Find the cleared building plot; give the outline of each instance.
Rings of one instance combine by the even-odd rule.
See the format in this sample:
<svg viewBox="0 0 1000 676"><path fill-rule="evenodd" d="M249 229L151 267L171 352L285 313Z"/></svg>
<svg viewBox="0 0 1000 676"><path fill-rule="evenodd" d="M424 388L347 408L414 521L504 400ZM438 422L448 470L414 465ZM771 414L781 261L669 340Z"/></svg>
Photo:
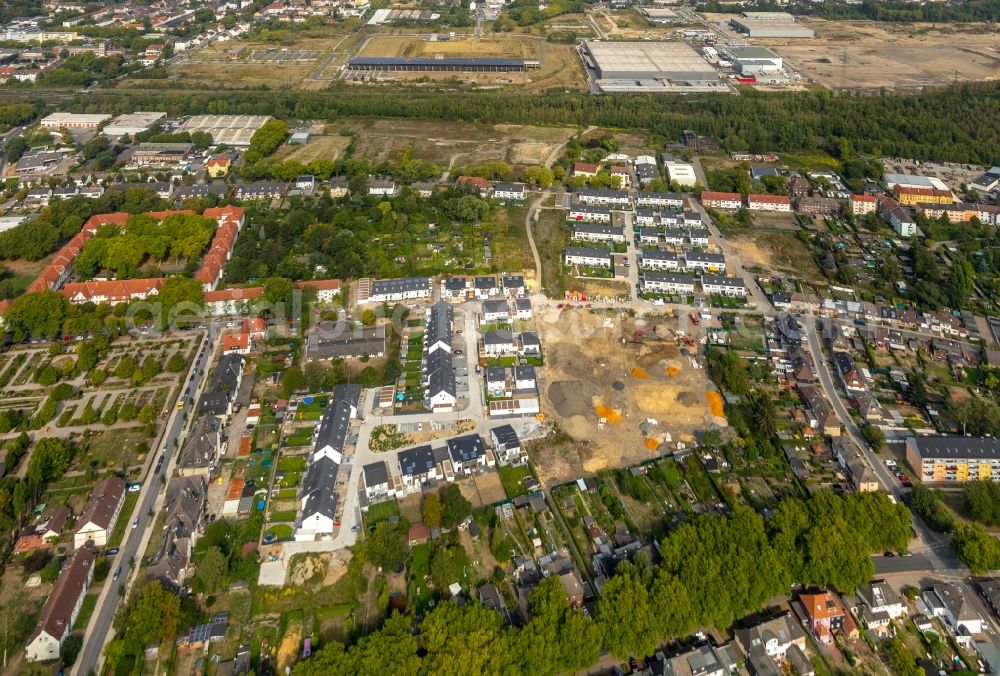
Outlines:
<svg viewBox="0 0 1000 676"><path fill-rule="evenodd" d="M814 38L814 31L810 28L797 23L794 16L785 12L748 12L730 20L730 26L745 36L756 38Z"/></svg>
<svg viewBox="0 0 1000 676"><path fill-rule="evenodd" d="M692 48L684 42L607 42L585 41L580 49L586 67L593 74L597 87L603 91L646 91L700 88L717 89L722 87L719 73Z"/></svg>
<svg viewBox="0 0 1000 676"><path fill-rule="evenodd" d="M770 48L784 59L785 65L822 85L832 88L875 90L883 87L902 89L953 84L956 79L965 81L992 80L1000 78L1000 31L994 26L975 24L941 26L928 24L893 25L888 23L831 21L812 18L805 20L817 33L813 41L782 44L775 42Z"/></svg>
<svg viewBox="0 0 1000 676"><path fill-rule="evenodd" d="M180 130L188 132L201 131L211 133L214 144L223 144L237 146L248 146L254 133L264 125L272 117L267 115L194 115L181 125Z"/></svg>

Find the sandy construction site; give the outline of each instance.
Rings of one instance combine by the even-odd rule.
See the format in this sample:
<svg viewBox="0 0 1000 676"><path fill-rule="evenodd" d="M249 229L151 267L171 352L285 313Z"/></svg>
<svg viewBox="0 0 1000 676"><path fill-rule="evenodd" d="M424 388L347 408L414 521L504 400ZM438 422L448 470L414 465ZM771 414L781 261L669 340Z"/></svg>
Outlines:
<svg viewBox="0 0 1000 676"><path fill-rule="evenodd" d="M995 27L982 24L949 25L917 24L900 25L878 22L829 21L814 18L802 18L801 22L816 31L816 37L811 40L757 40L753 42L767 46L784 58L789 66L826 87L856 89L898 88L902 89L951 84L955 81L991 80L1000 77L1000 31Z"/></svg>
<svg viewBox="0 0 1000 676"><path fill-rule="evenodd" d="M539 454L533 461L545 480L552 483L609 468L628 466L659 455L662 443L672 449L677 441L693 441L695 433L713 424L725 426L719 395L712 390L705 370L694 357L695 347L675 338L676 318L634 319L621 313L607 314L570 310L550 310L539 322L546 362L542 398L542 413L573 441Z"/></svg>

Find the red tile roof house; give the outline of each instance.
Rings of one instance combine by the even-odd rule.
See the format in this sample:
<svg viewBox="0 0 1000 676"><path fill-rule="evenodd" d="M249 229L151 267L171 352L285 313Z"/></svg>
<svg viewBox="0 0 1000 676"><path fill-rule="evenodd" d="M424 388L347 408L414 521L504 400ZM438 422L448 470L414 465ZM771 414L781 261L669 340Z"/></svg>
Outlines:
<svg viewBox="0 0 1000 676"><path fill-rule="evenodd" d="M741 193L731 193L721 192L703 191L699 197L704 207L709 208L732 210L739 210L743 205L743 199Z"/></svg>
<svg viewBox="0 0 1000 676"><path fill-rule="evenodd" d="M814 594L803 594L798 598L806 617L807 625L815 637L822 643L832 643L833 633L839 633L848 638L855 638L858 634L858 629L853 619L834 594L828 591Z"/></svg>
<svg viewBox="0 0 1000 676"><path fill-rule="evenodd" d="M250 336L246 333L230 334L224 336L222 346L223 354L235 354L246 355L250 353Z"/></svg>
<svg viewBox="0 0 1000 676"><path fill-rule="evenodd" d="M577 176L592 177L597 175L601 169L600 165L595 164L576 162L573 167L573 176Z"/></svg>
<svg viewBox="0 0 1000 676"><path fill-rule="evenodd" d="M341 293L341 281L334 279L329 279L325 280L309 280L296 282L296 286L301 289L309 288L316 290L316 300L322 303L328 303L333 301L335 297L339 297Z"/></svg>
<svg viewBox="0 0 1000 676"><path fill-rule="evenodd" d="M485 178L473 176L461 176L456 179L456 186L466 186L477 190L480 196L484 196L488 195L492 188L491 182Z"/></svg>
<svg viewBox="0 0 1000 676"><path fill-rule="evenodd" d="M144 300L158 293L165 282L165 278L94 281L65 284L59 292L65 296L74 304L79 304L90 302L97 304L106 303L112 305L129 302L135 300Z"/></svg>
<svg viewBox="0 0 1000 676"><path fill-rule="evenodd" d="M789 196L777 195L755 194L749 194L747 200L749 210L754 211L791 212L791 204Z"/></svg>
<svg viewBox="0 0 1000 676"><path fill-rule="evenodd" d="M249 311L258 299L262 297L264 291L264 287L248 287L246 288L237 288L214 291L204 291L203 296L206 308L212 316L243 314Z"/></svg>
<svg viewBox="0 0 1000 676"><path fill-rule="evenodd" d="M37 626L26 647L25 656L28 661L48 661L58 658L65 639L69 634L82 605L83 599L92 579L94 555L90 549L83 548L77 550L65 565L50 594L43 609Z"/></svg>

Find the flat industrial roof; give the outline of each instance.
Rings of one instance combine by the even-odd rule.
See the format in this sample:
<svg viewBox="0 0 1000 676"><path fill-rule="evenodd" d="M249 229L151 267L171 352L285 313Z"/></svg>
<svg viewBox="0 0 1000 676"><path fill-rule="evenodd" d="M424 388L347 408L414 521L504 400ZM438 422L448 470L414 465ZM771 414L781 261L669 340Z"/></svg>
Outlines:
<svg viewBox="0 0 1000 676"><path fill-rule="evenodd" d="M726 50L736 59L742 60L749 59L780 59L781 57L765 47L751 45L743 47L727 47Z"/></svg>
<svg viewBox="0 0 1000 676"><path fill-rule="evenodd" d="M1000 439L987 437L937 436L930 437L911 437L906 442L913 443L921 459L964 459L987 460L1000 460Z"/></svg>
<svg viewBox="0 0 1000 676"><path fill-rule="evenodd" d="M349 66L405 65L412 66L524 66L524 59L493 58L484 57L464 58L459 57L451 58L397 57L358 57L350 60Z"/></svg>
<svg viewBox="0 0 1000 676"><path fill-rule="evenodd" d="M193 115L181 125L180 130L189 132L202 131L210 133L215 144L239 145L248 145L253 134L272 118L268 115Z"/></svg>
<svg viewBox="0 0 1000 676"><path fill-rule="evenodd" d="M634 73L638 79L651 77L656 74L668 79L718 79L718 73L692 47L681 41L665 42L606 42L586 41L585 46L603 76L615 79Z"/></svg>

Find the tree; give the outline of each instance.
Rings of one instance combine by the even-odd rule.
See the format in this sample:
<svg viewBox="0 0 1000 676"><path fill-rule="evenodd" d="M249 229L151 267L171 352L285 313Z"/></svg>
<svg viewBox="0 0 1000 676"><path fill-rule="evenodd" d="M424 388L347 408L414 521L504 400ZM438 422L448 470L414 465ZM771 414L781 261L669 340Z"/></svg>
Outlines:
<svg viewBox="0 0 1000 676"><path fill-rule="evenodd" d="M156 410L150 402L142 406L137 415L137 419L142 423L148 425L153 424L156 420Z"/></svg>
<svg viewBox="0 0 1000 676"><path fill-rule="evenodd" d="M122 357L116 366L114 373L115 377L123 379L130 379L137 368L137 363L135 357L127 355Z"/></svg>
<svg viewBox="0 0 1000 676"><path fill-rule="evenodd" d="M884 434L881 429L871 424L866 424L861 429L862 435L875 453L881 453L885 448L886 441Z"/></svg>
<svg viewBox="0 0 1000 676"><path fill-rule="evenodd" d="M60 568L58 559L52 558L42 569L40 572L40 578L42 582L50 584L54 583L59 576Z"/></svg>
<svg viewBox="0 0 1000 676"><path fill-rule="evenodd" d="M961 561L967 565L971 572L976 575L983 575L990 571L1000 569L1000 541L989 534L978 525L958 524L955 529L955 534L951 542L951 547Z"/></svg>
<svg viewBox="0 0 1000 676"><path fill-rule="evenodd" d="M1000 484L987 480L973 480L965 483L962 491L965 510L973 520L991 526L1000 525Z"/></svg>
<svg viewBox="0 0 1000 676"><path fill-rule="evenodd" d="M173 372L175 373L183 371L186 365L186 359L181 353L177 352L172 355L168 360L166 366L167 371Z"/></svg>
<svg viewBox="0 0 1000 676"><path fill-rule="evenodd" d="M228 558L219 547L213 546L208 548L198 564L197 573L197 578L200 582L202 591L211 594L217 590L222 580L228 571Z"/></svg>
<svg viewBox="0 0 1000 676"><path fill-rule="evenodd" d="M371 326L375 324L377 316L374 310L368 308L363 311L361 317L361 321L364 326Z"/></svg>
<svg viewBox="0 0 1000 676"><path fill-rule="evenodd" d="M377 524L373 532L369 535L366 548L369 560L375 565L385 570L392 571L398 570L406 560L408 552L405 536L397 525L383 521Z"/></svg>
<svg viewBox="0 0 1000 676"><path fill-rule="evenodd" d="M204 299L201 281L176 275L167 278L156 297L160 305L160 328L164 329L181 320L188 321L200 321L204 306Z"/></svg>
<svg viewBox="0 0 1000 676"><path fill-rule="evenodd" d="M620 660L630 657L652 655L661 637L658 631L659 621L649 599L649 594L635 567L625 562L618 571L604 586L597 607L597 620L601 627L605 649Z"/></svg>
<svg viewBox="0 0 1000 676"><path fill-rule="evenodd" d="M451 483L445 486L440 492L442 505L441 520L441 525L447 528L455 527L472 513L472 507L470 502L462 495L461 490L457 484Z"/></svg>
<svg viewBox="0 0 1000 676"><path fill-rule="evenodd" d="M303 388L304 378L302 370L297 366L293 365L286 369L282 378L283 397L288 398L293 394Z"/></svg>
<svg viewBox="0 0 1000 676"><path fill-rule="evenodd" d="M423 522L428 528L436 528L441 525L442 513L442 502L440 496L435 493L428 493L423 496L421 507L421 511Z"/></svg>
<svg viewBox="0 0 1000 676"><path fill-rule="evenodd" d="M916 513L922 517L929 527L937 531L947 533L953 530L955 523L954 519L942 500L940 494L940 489L932 489L921 483L916 483L911 491L910 496L910 503Z"/></svg>

